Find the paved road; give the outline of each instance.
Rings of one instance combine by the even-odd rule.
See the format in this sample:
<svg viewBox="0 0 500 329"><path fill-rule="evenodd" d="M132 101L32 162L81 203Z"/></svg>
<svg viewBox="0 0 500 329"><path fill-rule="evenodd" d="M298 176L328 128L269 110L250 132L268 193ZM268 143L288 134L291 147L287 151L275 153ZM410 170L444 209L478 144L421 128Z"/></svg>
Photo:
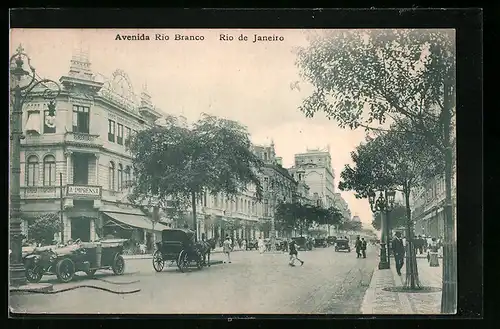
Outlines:
<svg viewBox="0 0 500 329"><path fill-rule="evenodd" d="M120 277L110 276L105 277L108 281L121 282L139 280L139 282L126 285L115 285L101 281L84 279L67 284L58 284L53 287L56 290L81 284L90 284L120 291L142 289L139 293L128 295L117 295L97 290L84 288L53 295L13 295L10 299L10 305L14 311L35 313L152 313L238 314L275 313L281 314L312 313L356 314L360 312L360 307L377 261L377 256L374 250L368 250L368 259L357 259L354 252L348 253L336 253L332 247L300 253L299 257L305 261L304 266L289 267L286 254L267 254L261 255L255 251L232 253L233 263L217 265L199 271L195 269L188 273L181 273L174 268L167 269L159 273L154 272L150 259L128 260L126 274ZM221 259L222 255L218 254L214 259Z"/></svg>

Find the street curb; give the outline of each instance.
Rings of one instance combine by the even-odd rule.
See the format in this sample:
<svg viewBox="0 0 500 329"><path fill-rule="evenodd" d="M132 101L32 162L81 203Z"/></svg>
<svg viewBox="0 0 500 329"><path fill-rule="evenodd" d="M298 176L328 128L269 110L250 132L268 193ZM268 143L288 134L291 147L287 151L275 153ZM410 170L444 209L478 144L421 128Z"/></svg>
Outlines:
<svg viewBox="0 0 500 329"><path fill-rule="evenodd" d="M365 295L361 304L361 308L360 310L361 314L370 314L370 315L374 314L373 307L374 304L375 306L376 295L375 297L376 289L376 285L377 279L380 274L380 270L376 268L375 268L368 288L365 292Z"/></svg>
<svg viewBox="0 0 500 329"><path fill-rule="evenodd" d="M53 286L52 284L44 283L40 283L34 284L36 283L30 283L32 284L28 284L17 287L9 286L9 291L11 294L22 293L30 293L34 291L39 292L49 292L53 290Z"/></svg>

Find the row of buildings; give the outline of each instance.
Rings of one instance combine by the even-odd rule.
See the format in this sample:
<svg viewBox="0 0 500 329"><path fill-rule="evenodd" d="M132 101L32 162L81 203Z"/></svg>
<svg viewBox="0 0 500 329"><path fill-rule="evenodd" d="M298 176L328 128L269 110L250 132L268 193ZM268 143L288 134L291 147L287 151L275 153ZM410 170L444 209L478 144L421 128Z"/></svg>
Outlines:
<svg viewBox="0 0 500 329"><path fill-rule="evenodd" d="M23 122L26 137L22 141L21 164L21 187L23 230L29 236L28 223L41 214L62 212L65 239L79 239L89 241L111 234L133 239L138 242L149 242L164 228L177 225L167 213L161 214L161 221L153 225L149 212L130 206L127 196L134 177L131 154L126 150L127 140L136 132L154 125L162 116L161 111L154 106L145 87L137 98L127 74L118 69L109 78L93 73L89 59L85 54L80 53L72 57L69 72L59 79L63 90L57 98L55 118L48 113L46 100L35 89L33 99L24 105ZM231 232L236 237L250 238L269 234L269 224L278 203L298 200L319 205L326 208L334 205L341 209L347 219L351 218L348 205L335 190L335 178L329 150L308 150L304 153L295 155L295 165L290 169L283 168L280 158L275 155L275 145L255 145L253 151L264 160L265 166L262 180L264 188L264 199L259 203L254 197L254 191L243 192L232 200L223 195L203 195L198 198L198 235L205 233L207 237L222 237Z"/></svg>

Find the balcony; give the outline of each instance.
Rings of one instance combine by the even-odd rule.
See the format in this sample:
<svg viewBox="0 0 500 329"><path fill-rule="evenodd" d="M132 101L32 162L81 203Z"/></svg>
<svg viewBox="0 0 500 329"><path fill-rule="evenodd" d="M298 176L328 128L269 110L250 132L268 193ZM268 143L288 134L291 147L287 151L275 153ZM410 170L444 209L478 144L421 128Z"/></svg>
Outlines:
<svg viewBox="0 0 500 329"><path fill-rule="evenodd" d="M58 198L60 193L60 188L57 186L28 186L26 187L21 187L21 195L23 199L43 199Z"/></svg>
<svg viewBox="0 0 500 329"><path fill-rule="evenodd" d="M101 186L85 185L77 185L73 184L66 187L66 196L70 198L75 199L92 200L101 198L102 194Z"/></svg>
<svg viewBox="0 0 500 329"><path fill-rule="evenodd" d="M96 135L84 133L71 132L67 132L65 135L65 142L75 144L92 147L100 147L104 144L99 140L99 135Z"/></svg>

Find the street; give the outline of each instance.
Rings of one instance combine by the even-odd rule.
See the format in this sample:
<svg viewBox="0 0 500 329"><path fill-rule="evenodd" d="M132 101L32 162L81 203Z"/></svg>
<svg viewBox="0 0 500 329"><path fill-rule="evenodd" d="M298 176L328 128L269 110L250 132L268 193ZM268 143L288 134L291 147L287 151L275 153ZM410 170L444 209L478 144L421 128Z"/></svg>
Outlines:
<svg viewBox="0 0 500 329"><path fill-rule="evenodd" d="M126 273L119 277L108 274L98 276L112 282L135 282L128 284L120 285L102 281L83 278L67 284L54 284L54 291L79 285L93 285L119 291L142 290L136 294L120 295L89 288L83 288L51 295L36 294L10 295L11 308L14 312L45 313L145 313L168 314L172 313L217 314L246 314L266 313L289 314L302 313L325 314L359 314L362 301L377 261L377 255L374 249L368 248L367 259L357 259L355 252L335 252L332 247L299 253L299 258L305 261L304 266L289 267L287 254L260 254L256 251L236 252L232 254L232 263L215 265L201 270L193 269L187 273L182 273L172 266L157 274L153 269L151 259L128 259ZM222 260L223 254L214 254L213 259Z"/></svg>

